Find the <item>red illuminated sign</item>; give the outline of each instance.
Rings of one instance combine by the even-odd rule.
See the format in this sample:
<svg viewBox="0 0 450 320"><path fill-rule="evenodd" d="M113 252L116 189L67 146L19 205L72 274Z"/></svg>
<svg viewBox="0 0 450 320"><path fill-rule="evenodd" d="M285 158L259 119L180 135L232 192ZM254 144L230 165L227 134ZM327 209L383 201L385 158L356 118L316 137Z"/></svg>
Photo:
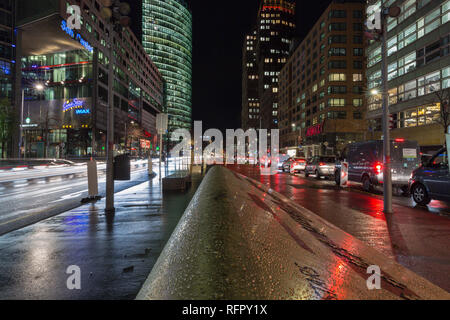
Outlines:
<svg viewBox="0 0 450 320"><path fill-rule="evenodd" d="M306 132L306 136L309 137L321 134L322 132L323 134L324 125L322 124L318 124L318 125L308 128Z"/></svg>

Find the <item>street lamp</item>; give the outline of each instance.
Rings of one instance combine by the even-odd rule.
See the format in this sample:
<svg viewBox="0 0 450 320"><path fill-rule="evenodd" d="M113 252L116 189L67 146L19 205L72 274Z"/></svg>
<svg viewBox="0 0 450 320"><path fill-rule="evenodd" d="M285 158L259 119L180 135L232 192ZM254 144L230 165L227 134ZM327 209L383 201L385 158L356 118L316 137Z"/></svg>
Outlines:
<svg viewBox="0 0 450 320"><path fill-rule="evenodd" d="M130 12L130 7L127 3L116 0L102 0L101 16L105 21L109 23L108 34L109 32L109 43L108 94L107 132L107 148L106 179L106 213L112 213L115 211L114 202L114 129L114 68L115 63L114 48L114 32L120 32L123 27L127 27L131 21L128 15Z"/></svg>
<svg viewBox="0 0 450 320"><path fill-rule="evenodd" d="M380 10L375 13L376 16L374 22L379 22L382 24L371 29L379 35L368 34L372 39L381 41L382 67L382 88L381 92L382 96L382 111L383 147L384 154L383 173L384 205L384 213L393 213L392 202L392 183L391 160L390 134L389 119L389 111L388 80L387 49L387 39L388 35L387 26L387 18L389 17L394 18L399 16L401 12L400 7L394 5L390 7L381 7ZM378 90L372 90L372 94L378 94ZM372 4L376 1L371 0L368 4Z"/></svg>
<svg viewBox="0 0 450 320"><path fill-rule="evenodd" d="M22 89L21 109L20 128L19 141L19 145L18 158L21 159L22 155L21 151L23 146L24 146L23 137L23 128L24 122L23 124L24 116L24 106L25 92L25 88ZM40 92L44 91L45 87L42 84L38 83L33 86L36 91ZM24 154L24 160L26 157L26 149L25 147ZM29 119L28 117L27 120Z"/></svg>

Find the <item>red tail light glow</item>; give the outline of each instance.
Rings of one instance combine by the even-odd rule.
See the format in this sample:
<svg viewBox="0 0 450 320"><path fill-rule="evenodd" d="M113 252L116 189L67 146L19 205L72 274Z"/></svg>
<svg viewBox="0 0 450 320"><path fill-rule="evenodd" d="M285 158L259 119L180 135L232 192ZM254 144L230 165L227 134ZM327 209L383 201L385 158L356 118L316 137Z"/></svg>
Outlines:
<svg viewBox="0 0 450 320"><path fill-rule="evenodd" d="M321 162L320 161L319 166L324 166L327 164L323 162Z"/></svg>
<svg viewBox="0 0 450 320"><path fill-rule="evenodd" d="M375 168L376 175L377 174L381 174L383 170L383 164L379 163L376 163Z"/></svg>
<svg viewBox="0 0 450 320"><path fill-rule="evenodd" d="M395 142L405 142L405 139L401 138L397 138L396 140L395 138Z"/></svg>

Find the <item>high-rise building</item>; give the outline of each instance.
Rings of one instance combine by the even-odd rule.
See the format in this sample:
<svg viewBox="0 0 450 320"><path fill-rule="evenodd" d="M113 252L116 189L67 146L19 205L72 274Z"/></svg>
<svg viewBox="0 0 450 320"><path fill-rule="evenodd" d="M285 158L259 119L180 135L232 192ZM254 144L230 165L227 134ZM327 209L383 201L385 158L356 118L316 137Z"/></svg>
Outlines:
<svg viewBox="0 0 450 320"><path fill-rule="evenodd" d="M169 1L151 0L143 0L142 19L142 42L145 49L162 74L166 82L166 105L169 116L169 132L179 128L185 128L190 129L192 125L192 14L184 0L173 0Z"/></svg>
<svg viewBox="0 0 450 320"><path fill-rule="evenodd" d="M424 153L438 148L445 142L444 127L440 124L441 120L442 96L444 90L450 90L450 0L411 0L393 1L376 1L376 7L396 5L402 9L399 17L388 19L387 54L388 76L389 112L393 120L391 134L391 139L400 138L418 141ZM382 102L381 97L381 45L379 41L373 41L368 48L368 110L367 115L372 130L381 131Z"/></svg>
<svg viewBox="0 0 450 320"><path fill-rule="evenodd" d="M349 143L371 137L366 137L366 128L364 100L365 83L365 42L363 36L363 26L365 18L365 1L335 0L327 8L303 40L293 52L280 74L279 81L279 100L280 108L279 121L281 151L307 156L335 154Z"/></svg>
<svg viewBox="0 0 450 320"><path fill-rule="evenodd" d="M15 95L16 104L23 132L17 139L16 146L22 145L21 155L28 158L50 157L55 158L64 157L73 158L106 155L107 119L109 104L114 104L114 123L115 151L137 153L141 151L148 153L149 149L156 151L156 115L163 110L163 78L145 51L141 43L128 27L114 33L113 47L115 59L114 74L108 74L110 48L107 23L100 15L101 4L97 1L85 0L16 0L21 9L16 12L17 45L16 50L16 84L24 93L23 109L21 93ZM81 9L81 29L70 29L67 23L67 10L69 5L78 5ZM114 80L112 102L108 88L108 83L112 76Z"/></svg>
<svg viewBox="0 0 450 320"><path fill-rule="evenodd" d="M250 128L259 128L260 124L260 115L258 87L258 65L256 55L257 32L256 29L246 36L243 47L242 78L242 116L241 114L242 122L242 128L247 131Z"/></svg>
<svg viewBox="0 0 450 320"><path fill-rule="evenodd" d="M244 69L243 76L251 77L258 76L249 80L256 80L249 83L243 79L243 85L242 120L244 128L254 127L267 129L278 128L278 77L280 71L287 59L296 28L295 21L295 0L263 0L260 5L257 16L256 31L251 33L245 40L244 49ZM254 86L257 81L257 97L254 97ZM256 61L252 59L256 52ZM247 45L249 41L253 44ZM247 66L247 63L252 66Z"/></svg>
<svg viewBox="0 0 450 320"><path fill-rule="evenodd" d="M7 107L12 108L13 102L13 92L14 88L13 84L14 80L13 78L15 61L14 60L15 43L14 40L14 31L13 27L14 23L14 13L13 15L14 4L13 0L0 0L0 103L5 103L7 100ZM10 131L7 127L6 123L4 123L0 128L2 134L1 136L5 138L0 141L0 157L5 156L8 150L10 151L11 147L11 139L7 137Z"/></svg>

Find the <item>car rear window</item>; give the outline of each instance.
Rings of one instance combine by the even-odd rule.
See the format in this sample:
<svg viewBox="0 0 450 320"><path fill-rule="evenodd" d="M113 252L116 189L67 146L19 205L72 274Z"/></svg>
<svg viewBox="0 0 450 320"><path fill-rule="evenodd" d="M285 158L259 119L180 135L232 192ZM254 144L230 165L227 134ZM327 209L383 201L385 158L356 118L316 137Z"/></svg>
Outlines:
<svg viewBox="0 0 450 320"><path fill-rule="evenodd" d="M333 157L321 157L320 160L322 162L330 163L334 163L335 162L335 158Z"/></svg>

